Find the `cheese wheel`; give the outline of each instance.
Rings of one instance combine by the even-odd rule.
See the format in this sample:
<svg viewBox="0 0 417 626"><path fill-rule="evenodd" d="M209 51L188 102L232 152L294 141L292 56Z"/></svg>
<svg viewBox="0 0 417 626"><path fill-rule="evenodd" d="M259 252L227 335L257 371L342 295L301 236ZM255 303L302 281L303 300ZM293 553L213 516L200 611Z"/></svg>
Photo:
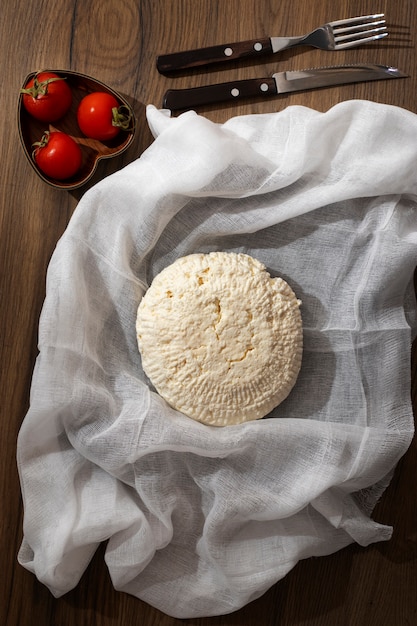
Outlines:
<svg viewBox="0 0 417 626"><path fill-rule="evenodd" d="M300 369L302 356L302 324L299 301L290 286L281 278L272 278L262 263L247 254L226 252L195 253L179 258L156 276L138 306L136 325L137 340L144 371L158 393L174 408L191 418L211 426L226 426L262 418L286 398L294 385Z"/></svg>

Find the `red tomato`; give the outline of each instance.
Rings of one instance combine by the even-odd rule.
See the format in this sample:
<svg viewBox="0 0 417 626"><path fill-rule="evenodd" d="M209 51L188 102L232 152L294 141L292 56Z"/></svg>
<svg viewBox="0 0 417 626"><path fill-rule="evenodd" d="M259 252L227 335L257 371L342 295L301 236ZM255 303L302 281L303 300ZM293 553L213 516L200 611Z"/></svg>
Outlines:
<svg viewBox="0 0 417 626"><path fill-rule="evenodd" d="M106 92L93 92L83 98L78 106L77 117L78 124L82 132L88 137L102 141L107 141L115 138L121 129L128 130L130 127L132 115L128 107L121 105L114 96Z"/></svg>
<svg viewBox="0 0 417 626"><path fill-rule="evenodd" d="M28 81L24 89L21 89L23 105L30 115L39 120L45 122L53 122L63 117L71 107L72 101L72 92L65 79L52 72L40 72Z"/></svg>
<svg viewBox="0 0 417 626"><path fill-rule="evenodd" d="M33 154L34 161L41 171L49 177L58 180L64 180L70 178L80 169L82 161L82 155L80 147L70 136L62 132L52 132L46 131L43 136L40 142L33 144L34 149Z"/></svg>

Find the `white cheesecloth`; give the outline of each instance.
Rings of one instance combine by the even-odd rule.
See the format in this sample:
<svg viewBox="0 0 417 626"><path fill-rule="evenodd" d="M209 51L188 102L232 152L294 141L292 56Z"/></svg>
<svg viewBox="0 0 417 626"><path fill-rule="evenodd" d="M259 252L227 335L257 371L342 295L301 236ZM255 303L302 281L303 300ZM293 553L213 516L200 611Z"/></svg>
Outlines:
<svg viewBox="0 0 417 626"><path fill-rule="evenodd" d="M24 506L24 537L18 558L57 598L76 586L100 542L107 541L105 557L114 586L179 619L230 613L263 594L301 559L332 553L355 541L363 546L390 538L392 529L370 518L374 506L388 484L395 465L408 448L414 431L410 394L410 351L417 323L412 275L417 263L417 115L400 108L359 100L343 102L323 113L296 105L272 114L234 117L220 126L191 111L175 118L149 104L146 117L156 140L136 161L92 187L82 198L49 263L46 295L39 326L39 352L32 382L30 406L19 433L17 451ZM155 275L181 255L214 250L244 252L262 261L273 276L283 276L303 302L304 350L300 375L291 395L264 420L222 428L204 426L171 409L152 389L143 373L134 330L138 302Z"/></svg>

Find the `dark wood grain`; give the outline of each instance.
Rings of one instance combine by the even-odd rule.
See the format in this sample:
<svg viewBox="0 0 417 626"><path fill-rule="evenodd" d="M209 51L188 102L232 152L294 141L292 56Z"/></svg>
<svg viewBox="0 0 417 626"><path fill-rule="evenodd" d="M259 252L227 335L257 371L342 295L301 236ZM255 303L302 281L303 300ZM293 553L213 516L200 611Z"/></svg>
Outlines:
<svg viewBox="0 0 417 626"><path fill-rule="evenodd" d="M248 626L299 625L308 626L410 626L417 623L417 493L415 487L417 472L417 446L415 440L397 467L395 477L377 507L374 518L394 526L393 540L364 549L352 546L332 556L301 562L280 582L259 599L229 616L176 621L134 598L113 590L100 548L76 589L57 600L15 561L22 536L22 508L15 456L17 435L29 403L29 389L36 354L38 320L45 293L45 275L50 257L86 187L70 193L49 187L37 177L20 148L15 114L19 87L27 73L47 67L68 69L93 76L123 94L133 107L140 126L133 143L120 159L101 162L91 184L138 157L153 141L145 120L145 106L149 103L161 106L163 94L169 89L201 86L206 84L268 76L276 71L332 64L368 62L395 65L410 75L407 80L359 84L290 95L284 98L272 97L203 107L199 112L217 123L236 115L273 112L291 105L302 105L323 111L346 99L369 99L406 108L417 113L417 57L415 49L417 5L413 0L381 1L327 0L227 0L227 10L224 0L125 0L121 4L103 0L58 0L52 3L41 0L3 2L0 35L2 65L1 124L2 169L0 181L0 295L1 299L0 458L0 539L2 570L0 593L0 623L9 626L120 626L133 623L148 626ZM161 75L156 68L156 56L178 50L211 46L223 41L242 41L258 36L302 34L328 20L385 10L391 34L383 43L336 53L307 49L286 51L259 65L255 60L233 61L225 67L179 73L175 78ZM417 348L414 344L411 393L415 410L417 406Z"/></svg>

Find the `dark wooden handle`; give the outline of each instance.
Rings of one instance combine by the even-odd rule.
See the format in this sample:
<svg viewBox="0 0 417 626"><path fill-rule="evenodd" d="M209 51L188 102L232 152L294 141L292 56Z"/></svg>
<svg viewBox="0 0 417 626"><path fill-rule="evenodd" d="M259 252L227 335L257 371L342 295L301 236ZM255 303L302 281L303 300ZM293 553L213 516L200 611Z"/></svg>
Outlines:
<svg viewBox="0 0 417 626"><path fill-rule="evenodd" d="M203 105L225 101L237 101L244 98L260 96L277 95L276 81L272 78L266 78L264 79L250 79L235 81L200 87L185 89L174 89L166 91L163 101L163 107L171 110L188 109Z"/></svg>
<svg viewBox="0 0 417 626"><path fill-rule="evenodd" d="M157 69L162 73L168 73L173 71L216 63L244 58L257 57L272 53L272 48L270 38L262 38L240 42L219 45L158 56L157 61Z"/></svg>

